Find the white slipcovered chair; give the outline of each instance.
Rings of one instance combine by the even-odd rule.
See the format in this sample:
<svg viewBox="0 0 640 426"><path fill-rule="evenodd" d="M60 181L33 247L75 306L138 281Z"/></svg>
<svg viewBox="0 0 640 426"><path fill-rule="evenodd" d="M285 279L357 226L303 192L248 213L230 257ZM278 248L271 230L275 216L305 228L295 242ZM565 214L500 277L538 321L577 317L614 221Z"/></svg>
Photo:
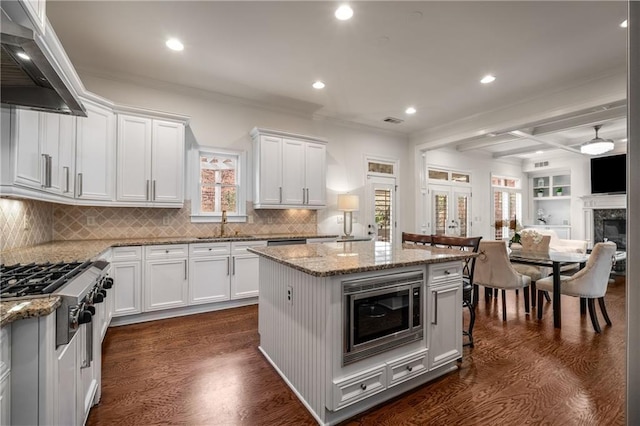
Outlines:
<svg viewBox="0 0 640 426"><path fill-rule="evenodd" d="M519 274L513 267L510 262L505 241L480 241L479 250L480 256L476 258L475 269L473 279L475 285L480 285L486 288L497 289L501 289L502 301L503 321L506 321L506 290L526 289L530 284L531 278L525 275ZM529 314L529 295L528 291L523 291L525 300L525 312Z"/></svg>
<svg viewBox="0 0 640 426"><path fill-rule="evenodd" d="M548 253L550 249L551 235L544 235L533 229L527 229L520 232L520 244L523 251L532 252ZM513 267L519 273L531 277L531 306L536 307L536 282L540 279L549 276L552 272L552 268L532 265L520 264L514 264ZM544 293L545 297L550 301L548 293Z"/></svg>
<svg viewBox="0 0 640 426"><path fill-rule="evenodd" d="M582 298L586 298L590 316L594 330L599 333L601 332L600 326L596 314L594 301L598 298L599 305L607 325L612 325L607 312L604 299L607 289L616 249L616 244L612 242L605 243L597 243L594 247L585 267L571 276L561 276L561 294ZM540 298L543 291L553 291L553 277L547 277L537 281L538 298ZM538 320L542 318L542 304L538 304L537 313Z"/></svg>

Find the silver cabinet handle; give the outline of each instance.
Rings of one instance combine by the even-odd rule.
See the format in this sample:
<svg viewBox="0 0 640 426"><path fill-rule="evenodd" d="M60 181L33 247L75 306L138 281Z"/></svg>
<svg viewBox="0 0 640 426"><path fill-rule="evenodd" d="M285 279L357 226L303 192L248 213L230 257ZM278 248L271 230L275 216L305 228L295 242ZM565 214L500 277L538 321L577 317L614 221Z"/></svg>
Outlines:
<svg viewBox="0 0 640 426"><path fill-rule="evenodd" d="M310 200L309 202L309 188L306 188L306 204L309 204Z"/></svg>
<svg viewBox="0 0 640 426"><path fill-rule="evenodd" d="M41 154L41 186L42 188L46 188L47 174L47 155L45 154Z"/></svg>
<svg viewBox="0 0 640 426"><path fill-rule="evenodd" d="M363 391L367 389L367 385L363 383L360 385L360 387Z"/></svg>
<svg viewBox="0 0 640 426"><path fill-rule="evenodd" d="M145 198L148 202L150 199L150 180L146 180L146 191Z"/></svg>
<svg viewBox="0 0 640 426"><path fill-rule="evenodd" d="M184 279L187 280L188 278L188 270L187 259L185 259L184 262Z"/></svg>
<svg viewBox="0 0 640 426"><path fill-rule="evenodd" d="M282 203L282 187L279 187L279 203Z"/></svg>
<svg viewBox="0 0 640 426"><path fill-rule="evenodd" d="M235 266L236 262L235 262L236 260L235 255L232 260L232 275L235 275Z"/></svg>
<svg viewBox="0 0 640 426"><path fill-rule="evenodd" d="M152 183L152 201L155 201L156 199L156 180L153 180Z"/></svg>
<svg viewBox="0 0 640 426"><path fill-rule="evenodd" d="M83 194L83 173L79 173L77 174L78 182L77 181L78 188L78 197L81 197Z"/></svg>
<svg viewBox="0 0 640 426"><path fill-rule="evenodd" d="M413 367L411 366L407 366L406 369L410 372L412 372Z"/></svg>
<svg viewBox="0 0 640 426"><path fill-rule="evenodd" d="M303 198L302 203L305 204L306 204L306 193L305 188L302 188Z"/></svg>
<svg viewBox="0 0 640 426"><path fill-rule="evenodd" d="M65 175L65 188L64 192L67 193L69 192L70 177L69 174L69 167L65 166L63 168Z"/></svg>
<svg viewBox="0 0 640 426"><path fill-rule="evenodd" d="M434 299L434 318L432 322L432 324L437 325L438 311L438 292L436 291L432 291L432 295Z"/></svg>
<svg viewBox="0 0 640 426"><path fill-rule="evenodd" d="M231 259L229 256L227 259L227 276L231 275L230 274L230 265Z"/></svg>
<svg viewBox="0 0 640 426"><path fill-rule="evenodd" d="M49 155L45 155L45 159L46 179L45 184L47 188L51 188L52 176L52 157Z"/></svg>

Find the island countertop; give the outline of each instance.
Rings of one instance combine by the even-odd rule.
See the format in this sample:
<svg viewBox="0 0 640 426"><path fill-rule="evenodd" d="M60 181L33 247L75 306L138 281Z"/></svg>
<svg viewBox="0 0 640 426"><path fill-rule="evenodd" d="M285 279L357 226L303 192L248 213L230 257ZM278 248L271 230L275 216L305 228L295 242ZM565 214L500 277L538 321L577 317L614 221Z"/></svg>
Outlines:
<svg viewBox="0 0 640 426"><path fill-rule="evenodd" d="M313 276L323 277L389 269L401 267L453 261L477 256L477 254L453 249L449 249L426 246L394 245L390 243L373 241L359 242L331 243L248 248L249 251Z"/></svg>

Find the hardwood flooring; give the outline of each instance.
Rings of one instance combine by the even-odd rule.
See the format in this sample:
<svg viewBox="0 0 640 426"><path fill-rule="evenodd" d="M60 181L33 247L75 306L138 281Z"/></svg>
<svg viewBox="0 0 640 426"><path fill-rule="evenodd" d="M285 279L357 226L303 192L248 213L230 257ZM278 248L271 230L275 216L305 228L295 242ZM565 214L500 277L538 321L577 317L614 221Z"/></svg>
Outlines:
<svg viewBox="0 0 640 426"><path fill-rule="evenodd" d="M507 322L501 320L501 305L496 298L486 303L482 292L477 312L474 349L465 346L463 359L458 370L345 422L351 425L623 425L625 400L625 346L626 330L624 277L619 277L609 287L605 303L614 326L608 328L600 316L603 332L597 335L593 330L588 315L580 316L578 299L563 296L563 329L553 329L551 305L545 302L543 319L538 323L533 312L525 316L522 294L516 302L514 291L509 292ZM235 309L109 329L103 348L103 381L101 403L91 410L87 425L310 425L316 422L258 351L257 305Z"/></svg>

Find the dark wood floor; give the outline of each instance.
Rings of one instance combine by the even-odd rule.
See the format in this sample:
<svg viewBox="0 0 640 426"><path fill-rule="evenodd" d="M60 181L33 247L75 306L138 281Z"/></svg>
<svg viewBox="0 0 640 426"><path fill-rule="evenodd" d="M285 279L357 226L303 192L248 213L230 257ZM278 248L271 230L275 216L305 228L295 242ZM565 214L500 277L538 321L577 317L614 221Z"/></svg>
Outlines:
<svg viewBox="0 0 640 426"><path fill-rule="evenodd" d="M580 317L578 300L563 296L563 329L553 329L551 306L547 302L542 322L538 322L533 315L525 315L522 295L517 303L513 291L508 302L508 321L501 321L500 303L480 301L475 332L476 344L474 349L466 348L459 370L348 421L347 425L623 425L625 398L625 282L622 276L609 286L606 301L613 327L604 327L601 335L593 331L588 315ZM91 410L87 425L245 425L315 424L313 419L258 351L257 306L108 329L103 350L103 390L100 404Z"/></svg>

